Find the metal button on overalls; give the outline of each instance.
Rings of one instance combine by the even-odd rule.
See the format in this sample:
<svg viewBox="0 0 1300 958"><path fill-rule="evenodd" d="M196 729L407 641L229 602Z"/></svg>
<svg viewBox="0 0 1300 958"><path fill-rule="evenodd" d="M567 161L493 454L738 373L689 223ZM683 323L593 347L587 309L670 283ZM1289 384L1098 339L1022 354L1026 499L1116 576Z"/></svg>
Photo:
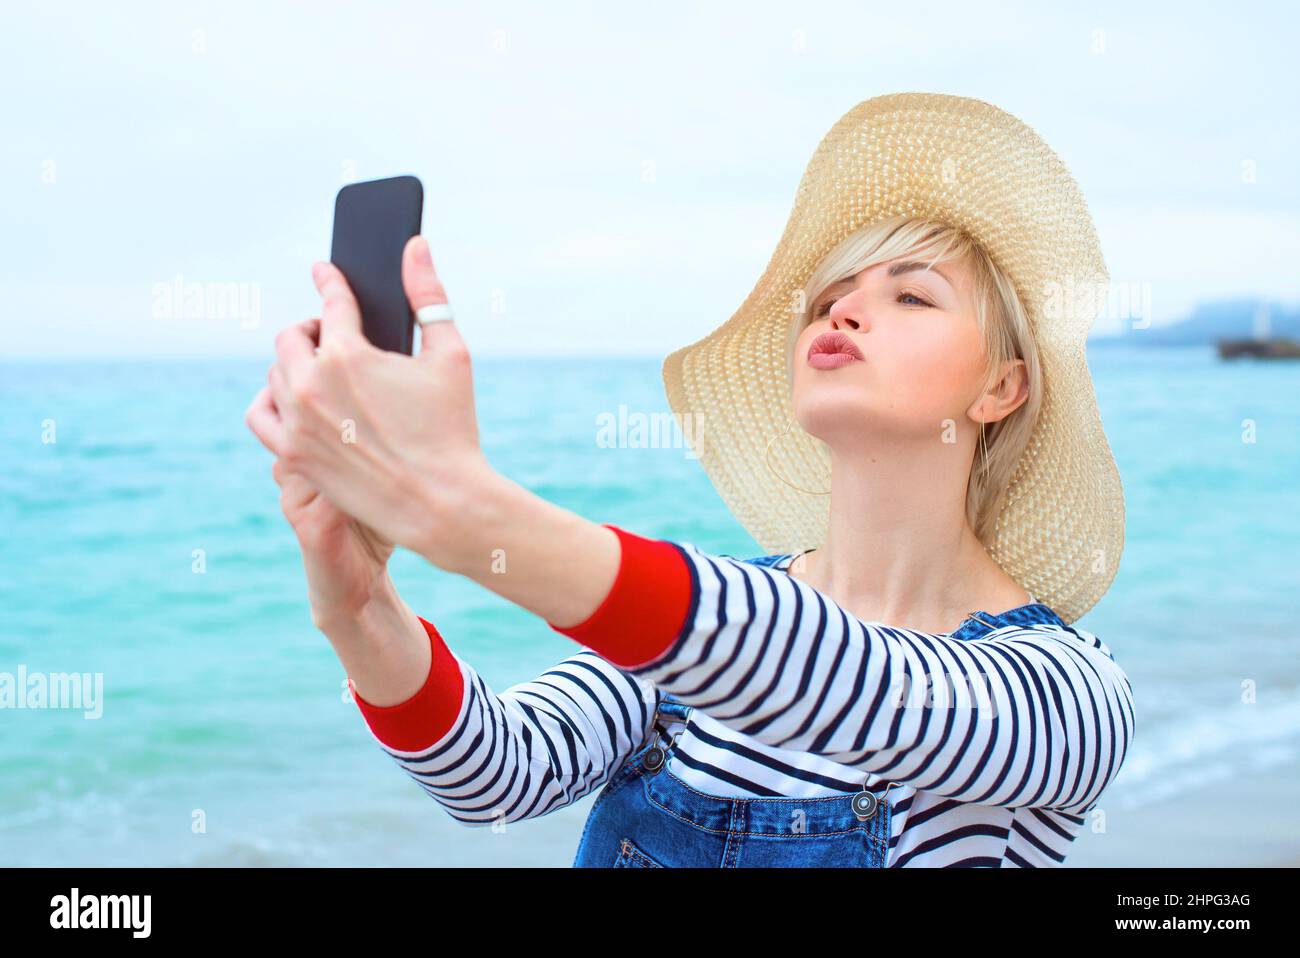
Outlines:
<svg viewBox="0 0 1300 958"><path fill-rule="evenodd" d="M851 801L854 814L861 820L865 821L870 819L875 813L880 802L875 795L865 790L854 795Z"/></svg>
<svg viewBox="0 0 1300 958"><path fill-rule="evenodd" d="M653 745L645 754L643 758L643 765L648 773L653 774L658 771L663 766L665 759L665 753L663 748L658 745Z"/></svg>

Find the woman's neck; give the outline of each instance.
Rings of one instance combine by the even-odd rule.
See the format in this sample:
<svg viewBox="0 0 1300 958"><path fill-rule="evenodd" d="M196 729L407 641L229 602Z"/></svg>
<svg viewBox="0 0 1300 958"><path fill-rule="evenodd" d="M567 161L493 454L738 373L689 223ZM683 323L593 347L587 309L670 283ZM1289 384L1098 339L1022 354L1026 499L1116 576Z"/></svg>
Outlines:
<svg viewBox="0 0 1300 958"><path fill-rule="evenodd" d="M952 631L969 612L981 608L996 612L1030 601L1026 593L992 560L966 520L964 470L953 467L953 458L961 456L955 446L934 441L928 451L833 458L830 517L825 543L793 563L790 572L858 617L938 633Z"/></svg>

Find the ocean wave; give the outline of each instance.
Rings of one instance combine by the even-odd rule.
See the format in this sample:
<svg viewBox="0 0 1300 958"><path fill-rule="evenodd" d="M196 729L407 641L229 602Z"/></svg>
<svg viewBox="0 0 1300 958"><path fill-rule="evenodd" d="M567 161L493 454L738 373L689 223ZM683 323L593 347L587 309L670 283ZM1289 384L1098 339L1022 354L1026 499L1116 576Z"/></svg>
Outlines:
<svg viewBox="0 0 1300 958"><path fill-rule="evenodd" d="M1300 686L1287 689L1266 688L1258 692L1255 702L1206 707L1190 714L1171 715L1150 729L1140 722L1128 755L1111 788L1122 805L1132 808L1150 804L1216 781L1229 782L1235 777L1293 760L1300 751Z"/></svg>

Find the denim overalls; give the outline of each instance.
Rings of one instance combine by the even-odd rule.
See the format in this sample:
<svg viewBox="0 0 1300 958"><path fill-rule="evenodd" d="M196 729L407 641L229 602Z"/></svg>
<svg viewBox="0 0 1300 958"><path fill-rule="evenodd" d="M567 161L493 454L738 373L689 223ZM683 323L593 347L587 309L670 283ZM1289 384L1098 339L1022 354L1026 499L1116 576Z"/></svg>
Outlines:
<svg viewBox="0 0 1300 958"><path fill-rule="evenodd" d="M651 726L651 735L612 775L590 810L573 866L577 867L886 867L890 846L892 809L886 793L898 783L818 798L730 798L707 795L689 786L667 769L679 733L686 728L692 708L664 695ZM1048 606L1035 602L998 615L976 611L950 637L962 640L975 638L1003 625L1043 623L1066 625ZM668 740L657 726L679 723L682 727ZM772 566L786 556L763 556L750 562Z"/></svg>

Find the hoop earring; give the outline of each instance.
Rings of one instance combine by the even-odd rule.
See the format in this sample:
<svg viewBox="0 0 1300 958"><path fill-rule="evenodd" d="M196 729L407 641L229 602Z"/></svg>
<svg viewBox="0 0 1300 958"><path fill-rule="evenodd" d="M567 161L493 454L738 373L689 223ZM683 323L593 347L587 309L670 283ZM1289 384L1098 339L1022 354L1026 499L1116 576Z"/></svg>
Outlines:
<svg viewBox="0 0 1300 958"><path fill-rule="evenodd" d="M767 468L778 480L797 491L809 495L819 496L830 495L830 490L819 492L805 489L790 482L778 472L772 464L770 457L771 444L778 438L783 438L789 434L794 422L792 416L784 432L775 434L769 439L765 448L764 461Z"/></svg>

